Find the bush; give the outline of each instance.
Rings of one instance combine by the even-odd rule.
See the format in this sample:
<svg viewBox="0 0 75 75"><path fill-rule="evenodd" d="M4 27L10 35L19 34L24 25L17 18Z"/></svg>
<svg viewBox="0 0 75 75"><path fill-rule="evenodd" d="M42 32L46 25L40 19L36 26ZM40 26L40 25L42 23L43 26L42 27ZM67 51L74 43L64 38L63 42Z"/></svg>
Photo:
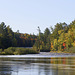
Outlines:
<svg viewBox="0 0 75 75"><path fill-rule="evenodd" d="M68 49L65 49L65 51L71 53L75 53L75 47L72 47Z"/></svg>
<svg viewBox="0 0 75 75"><path fill-rule="evenodd" d="M3 55L20 55L29 54L33 54L40 53L36 50L33 50L33 48L26 48L14 47L10 47L6 49L2 52L2 50L0 50L1 51L0 54Z"/></svg>
<svg viewBox="0 0 75 75"><path fill-rule="evenodd" d="M4 51L6 55L13 55L13 51L10 49L5 49Z"/></svg>
<svg viewBox="0 0 75 75"><path fill-rule="evenodd" d="M1 52L0 55L6 55L5 52Z"/></svg>
<svg viewBox="0 0 75 75"><path fill-rule="evenodd" d="M26 52L24 48L16 48L14 54L17 55L26 54Z"/></svg>

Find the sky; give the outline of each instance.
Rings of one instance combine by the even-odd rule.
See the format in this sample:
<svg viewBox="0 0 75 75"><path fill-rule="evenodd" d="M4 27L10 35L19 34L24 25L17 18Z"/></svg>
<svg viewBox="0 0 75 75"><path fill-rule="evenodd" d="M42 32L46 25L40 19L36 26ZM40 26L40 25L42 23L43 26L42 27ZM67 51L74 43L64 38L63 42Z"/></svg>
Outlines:
<svg viewBox="0 0 75 75"><path fill-rule="evenodd" d="M56 26L56 23L65 22L68 24L72 22L74 19L75 21L75 0L0 0L0 23L3 22L8 26L9 24L11 29L12 27L12 29L15 33L18 29L20 33L26 33L31 34L35 33L33 34L38 34L38 25L40 28L42 33L43 31L44 33L45 28L48 28L46 27L50 28L52 26L53 28L55 24Z"/></svg>

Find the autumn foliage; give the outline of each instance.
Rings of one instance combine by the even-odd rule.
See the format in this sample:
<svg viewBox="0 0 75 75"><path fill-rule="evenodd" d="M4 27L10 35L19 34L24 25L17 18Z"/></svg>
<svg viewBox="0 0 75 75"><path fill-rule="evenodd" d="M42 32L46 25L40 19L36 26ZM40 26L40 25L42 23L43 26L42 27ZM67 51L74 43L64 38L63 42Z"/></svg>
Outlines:
<svg viewBox="0 0 75 75"><path fill-rule="evenodd" d="M38 39L35 43L34 47L35 45L35 47L40 49L41 51L41 49L44 50L44 49L52 51L65 51L70 52L68 51L72 52L68 49L72 49L70 48L72 47L74 51L75 43L75 20L73 21L68 25L64 22L65 23L57 23L54 28L50 27L50 29L46 28L44 32L44 33L39 32ZM41 31L40 29L39 31ZM42 42L44 43L41 43Z"/></svg>

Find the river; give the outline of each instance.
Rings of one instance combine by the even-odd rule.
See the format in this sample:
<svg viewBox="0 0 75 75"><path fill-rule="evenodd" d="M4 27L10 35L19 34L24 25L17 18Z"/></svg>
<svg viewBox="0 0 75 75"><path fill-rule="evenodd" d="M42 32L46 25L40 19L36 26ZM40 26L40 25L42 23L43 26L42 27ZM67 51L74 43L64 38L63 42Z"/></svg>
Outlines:
<svg viewBox="0 0 75 75"><path fill-rule="evenodd" d="M1 56L0 54L0 75L75 75L75 54L68 54L64 53L66 54L51 53L41 53L39 54L35 54L21 55L3 55Z"/></svg>

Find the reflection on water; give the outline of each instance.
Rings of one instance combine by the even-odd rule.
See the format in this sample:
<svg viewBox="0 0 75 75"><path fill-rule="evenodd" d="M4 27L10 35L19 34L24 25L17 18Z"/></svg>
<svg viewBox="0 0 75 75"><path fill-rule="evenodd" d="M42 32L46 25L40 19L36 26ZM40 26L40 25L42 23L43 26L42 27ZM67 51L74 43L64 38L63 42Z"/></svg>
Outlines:
<svg viewBox="0 0 75 75"><path fill-rule="evenodd" d="M58 57L53 57L49 58L51 57L47 58L23 58L25 57L21 58L23 57L19 58L15 57L15 58L10 57L12 58L7 58L3 57L3 59L1 56L0 61L0 75L75 75L75 57L60 57L62 58Z"/></svg>

